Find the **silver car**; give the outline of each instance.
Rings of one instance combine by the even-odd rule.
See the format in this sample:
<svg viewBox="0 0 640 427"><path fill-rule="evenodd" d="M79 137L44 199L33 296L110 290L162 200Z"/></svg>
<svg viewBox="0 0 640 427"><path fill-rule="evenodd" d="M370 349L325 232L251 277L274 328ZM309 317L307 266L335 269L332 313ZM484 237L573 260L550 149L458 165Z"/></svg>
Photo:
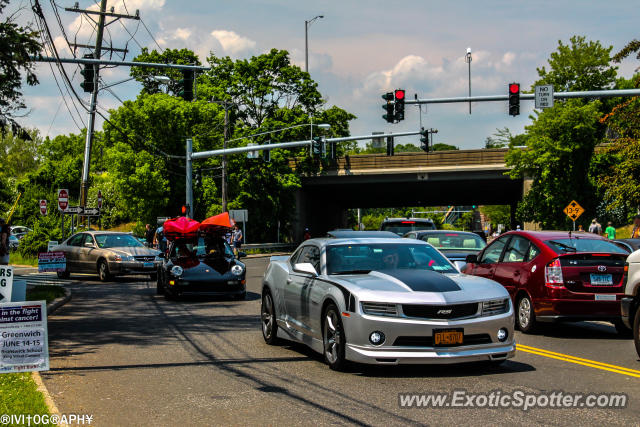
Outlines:
<svg viewBox="0 0 640 427"><path fill-rule="evenodd" d="M347 361L384 365L483 361L499 363L515 355L514 316L509 295L503 286L492 280L461 274L447 258L426 242L405 239L372 238L314 239L305 241L290 257L273 256L263 278L261 316L263 337L268 344L276 344L280 338L301 342L322 354L332 369L342 369Z"/></svg>
<svg viewBox="0 0 640 427"><path fill-rule="evenodd" d="M107 281L116 275L139 274L149 274L152 280L156 280L160 260L156 258L161 252L146 247L129 233L97 231L88 231L75 234L59 245L54 247L52 251L60 251L65 253L66 261L66 271L57 273L60 278L67 278L72 273L98 273L101 281Z"/></svg>

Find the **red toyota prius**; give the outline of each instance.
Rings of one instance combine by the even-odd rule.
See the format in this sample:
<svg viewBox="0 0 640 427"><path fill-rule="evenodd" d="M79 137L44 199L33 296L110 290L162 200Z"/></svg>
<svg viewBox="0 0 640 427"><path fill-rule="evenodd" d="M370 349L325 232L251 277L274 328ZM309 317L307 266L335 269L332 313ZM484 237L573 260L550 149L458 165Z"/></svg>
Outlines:
<svg viewBox="0 0 640 427"><path fill-rule="evenodd" d="M464 273L489 278L501 283L510 293L516 312L516 325L522 332L529 333L534 332L539 322L597 320L611 321L619 332L628 332L620 317L620 300L624 293L624 269L627 252L599 235L581 232L575 233L559 231L514 231L501 235L477 255L468 255Z"/></svg>

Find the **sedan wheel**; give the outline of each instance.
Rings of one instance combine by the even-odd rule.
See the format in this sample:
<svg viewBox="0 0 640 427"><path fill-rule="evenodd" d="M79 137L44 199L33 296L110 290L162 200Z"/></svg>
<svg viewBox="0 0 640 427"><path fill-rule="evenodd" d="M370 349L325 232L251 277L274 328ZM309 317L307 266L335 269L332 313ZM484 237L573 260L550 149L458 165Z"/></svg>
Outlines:
<svg viewBox="0 0 640 427"><path fill-rule="evenodd" d="M162 283L162 276L160 275L156 275L156 294L159 295L165 294L164 293L164 287Z"/></svg>
<svg viewBox="0 0 640 427"><path fill-rule="evenodd" d="M525 295L518 301L517 310L517 315L516 319L519 329L524 333L533 333L537 325L535 319L535 315L531 301L529 297Z"/></svg>
<svg viewBox="0 0 640 427"><path fill-rule="evenodd" d="M345 346L346 340L339 312L336 306L332 304L327 307L324 317L323 330L324 358L332 370L343 370L346 364L345 355Z"/></svg>
<svg viewBox="0 0 640 427"><path fill-rule="evenodd" d="M263 338L267 344L272 345L277 344L278 340L277 334L278 326L277 324L274 306L273 299L269 291L265 291L262 298L261 311L261 318Z"/></svg>
<svg viewBox="0 0 640 427"><path fill-rule="evenodd" d="M634 341L637 353L640 358L640 307L638 307L635 316L633 324L633 329Z"/></svg>
<svg viewBox="0 0 640 427"><path fill-rule="evenodd" d="M98 265L98 267L99 279L104 282L108 281L111 279L111 275L109 272L108 266L106 261L105 260L101 260Z"/></svg>

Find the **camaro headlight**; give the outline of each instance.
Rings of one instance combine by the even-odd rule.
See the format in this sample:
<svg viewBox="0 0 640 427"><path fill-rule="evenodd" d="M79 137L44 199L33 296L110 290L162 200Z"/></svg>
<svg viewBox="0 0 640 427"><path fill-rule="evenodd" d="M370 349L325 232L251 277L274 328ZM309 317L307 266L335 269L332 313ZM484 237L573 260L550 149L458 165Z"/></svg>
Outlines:
<svg viewBox="0 0 640 427"><path fill-rule="evenodd" d="M232 274L239 276L243 274L244 270L241 266L237 265L234 265L231 269Z"/></svg>
<svg viewBox="0 0 640 427"><path fill-rule="evenodd" d="M183 273L183 268L180 266L176 266L178 265L171 267L171 273L175 276L181 276Z"/></svg>
<svg viewBox="0 0 640 427"><path fill-rule="evenodd" d="M482 316L489 316L507 313L510 307L510 298L505 298L507 299L502 299L486 301L482 302Z"/></svg>

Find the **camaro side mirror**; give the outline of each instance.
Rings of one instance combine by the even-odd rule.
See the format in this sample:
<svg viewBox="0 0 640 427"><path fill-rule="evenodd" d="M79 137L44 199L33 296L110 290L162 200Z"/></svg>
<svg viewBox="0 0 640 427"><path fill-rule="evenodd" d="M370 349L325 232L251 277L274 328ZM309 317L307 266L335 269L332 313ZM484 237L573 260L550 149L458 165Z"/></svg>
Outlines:
<svg viewBox="0 0 640 427"><path fill-rule="evenodd" d="M311 274L315 276L319 275L315 268L311 263L299 263L294 265L294 271L299 272Z"/></svg>
<svg viewBox="0 0 640 427"><path fill-rule="evenodd" d="M465 261L467 264L471 264L479 262L476 254L469 254L468 256L467 254Z"/></svg>

